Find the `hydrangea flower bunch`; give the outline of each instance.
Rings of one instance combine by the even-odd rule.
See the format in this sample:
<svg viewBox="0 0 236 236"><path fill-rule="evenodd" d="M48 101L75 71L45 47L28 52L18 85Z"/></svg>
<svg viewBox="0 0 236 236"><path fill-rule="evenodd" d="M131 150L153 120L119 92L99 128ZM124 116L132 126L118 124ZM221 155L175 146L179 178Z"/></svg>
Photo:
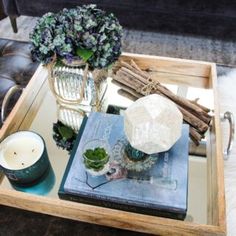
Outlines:
<svg viewBox="0 0 236 236"><path fill-rule="evenodd" d="M68 9L64 9L58 13L47 13L39 19L33 31L30 35L30 39L32 43L32 54L35 59L42 62L43 64L47 64L51 62L56 54L56 59L65 59L69 62L73 60L82 60L90 65L91 68L103 68L107 67L115 61L117 60L121 53L121 48L122 28L117 19L113 14L107 14L102 10L97 8L96 5L91 4L76 8Z"/></svg>

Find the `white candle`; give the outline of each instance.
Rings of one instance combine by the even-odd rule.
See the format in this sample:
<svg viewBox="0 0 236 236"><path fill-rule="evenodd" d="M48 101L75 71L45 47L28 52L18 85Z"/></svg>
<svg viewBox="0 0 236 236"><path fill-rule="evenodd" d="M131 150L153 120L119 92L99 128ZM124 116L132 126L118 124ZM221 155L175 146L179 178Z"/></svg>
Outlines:
<svg viewBox="0 0 236 236"><path fill-rule="evenodd" d="M44 143L41 137L39 136L35 133L28 131L20 131L9 136L1 142L0 147L0 165L6 169L13 170L18 170L26 168L33 165L35 163L39 160L43 152L44 148Z"/></svg>

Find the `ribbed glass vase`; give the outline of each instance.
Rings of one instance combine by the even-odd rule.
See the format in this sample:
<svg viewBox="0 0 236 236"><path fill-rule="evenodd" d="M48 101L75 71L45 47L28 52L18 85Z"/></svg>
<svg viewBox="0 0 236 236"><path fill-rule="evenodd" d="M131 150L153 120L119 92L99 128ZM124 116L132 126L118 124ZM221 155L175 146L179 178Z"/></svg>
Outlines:
<svg viewBox="0 0 236 236"><path fill-rule="evenodd" d="M106 70L89 70L87 65L81 65L83 66L75 65L66 65L56 65L52 66L49 70L49 81L50 87L58 102L67 105L77 105L81 109L87 111L94 110L99 111L99 106L101 94L104 89L104 83L106 80Z"/></svg>

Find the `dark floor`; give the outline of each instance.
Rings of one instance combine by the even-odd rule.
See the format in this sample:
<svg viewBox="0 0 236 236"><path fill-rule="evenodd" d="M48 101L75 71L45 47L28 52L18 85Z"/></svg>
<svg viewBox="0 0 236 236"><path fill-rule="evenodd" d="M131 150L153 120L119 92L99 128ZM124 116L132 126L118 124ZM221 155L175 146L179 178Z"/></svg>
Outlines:
<svg viewBox="0 0 236 236"><path fill-rule="evenodd" d="M105 227L86 223L69 220L36 213L34 213L4 206L0 206L0 236L29 236L53 236L67 235L74 236L109 236L143 236L147 234L145 234Z"/></svg>

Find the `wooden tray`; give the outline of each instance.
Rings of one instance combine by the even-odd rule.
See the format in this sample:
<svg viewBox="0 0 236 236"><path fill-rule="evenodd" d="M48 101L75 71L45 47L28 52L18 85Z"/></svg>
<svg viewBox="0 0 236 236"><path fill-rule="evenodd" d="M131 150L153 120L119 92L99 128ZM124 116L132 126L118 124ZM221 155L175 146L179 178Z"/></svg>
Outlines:
<svg viewBox="0 0 236 236"><path fill-rule="evenodd" d="M153 56L130 54L123 54L121 58L127 61L132 58L143 69L149 69L152 77L160 82L208 89L212 89L214 94L214 116L212 125L207 143L207 185L209 189L207 198L207 224L201 224L188 221L182 221L133 213L78 203L45 196L39 196L7 188L2 183L0 186L0 204L56 216L108 226L136 231L160 235L226 235L224 185L224 170L221 137L220 120L216 88L217 84L216 65L212 63ZM1 141L7 135L15 131L29 128L48 90L47 77L47 72L41 65L33 77L1 129L0 136Z"/></svg>

